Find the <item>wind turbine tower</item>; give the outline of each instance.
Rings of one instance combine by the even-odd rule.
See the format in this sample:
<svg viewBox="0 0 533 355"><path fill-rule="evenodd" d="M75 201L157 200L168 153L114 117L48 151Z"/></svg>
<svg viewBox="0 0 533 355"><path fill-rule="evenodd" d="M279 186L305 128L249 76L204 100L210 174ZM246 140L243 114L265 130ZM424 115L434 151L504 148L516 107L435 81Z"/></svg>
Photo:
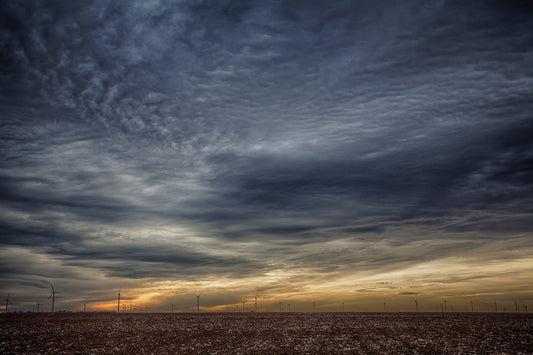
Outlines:
<svg viewBox="0 0 533 355"><path fill-rule="evenodd" d="M56 291L55 290L52 284L51 285L51 293L49 297L48 297L49 299L52 298L52 307L51 312L54 313L55 297L56 293L61 293Z"/></svg>
<svg viewBox="0 0 533 355"><path fill-rule="evenodd" d="M416 300L414 301L415 303L416 312L420 312L419 311L418 301Z"/></svg>
<svg viewBox="0 0 533 355"><path fill-rule="evenodd" d="M257 313L257 293L255 296L255 299L254 312Z"/></svg>
<svg viewBox="0 0 533 355"><path fill-rule="evenodd" d="M9 298L10 294L8 294L6 300L5 307L5 311L6 315L8 311L8 306L10 303Z"/></svg>
<svg viewBox="0 0 533 355"><path fill-rule="evenodd" d="M474 312L473 302L471 299L470 303L471 307L471 312Z"/></svg>
<svg viewBox="0 0 533 355"><path fill-rule="evenodd" d="M200 295L196 295L197 301L197 312L200 312L199 303Z"/></svg>
<svg viewBox="0 0 533 355"><path fill-rule="evenodd" d="M52 291L48 297L48 299L52 298L52 313L54 313L54 306L56 302L56 293L60 293L62 292L58 292L54 289L54 285L50 284L50 288Z"/></svg>
<svg viewBox="0 0 533 355"><path fill-rule="evenodd" d="M39 313L39 309L40 305L39 301L37 301L37 311L35 312Z"/></svg>
<svg viewBox="0 0 533 355"><path fill-rule="evenodd" d="M121 288L119 288L117 300L117 313L120 313L120 296Z"/></svg>

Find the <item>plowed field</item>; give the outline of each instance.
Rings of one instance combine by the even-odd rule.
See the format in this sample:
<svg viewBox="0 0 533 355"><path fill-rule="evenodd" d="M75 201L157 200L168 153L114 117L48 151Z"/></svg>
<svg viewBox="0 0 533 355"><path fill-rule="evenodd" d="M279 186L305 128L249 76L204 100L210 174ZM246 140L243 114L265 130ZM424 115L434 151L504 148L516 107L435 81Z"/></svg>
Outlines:
<svg viewBox="0 0 533 355"><path fill-rule="evenodd" d="M374 354L473 354L533 354L533 317L527 314L493 313L257 313L223 313L121 314L97 313L29 314L5 314L0 316L0 354L36 353L91 354L111 353L124 354L180 354L203 353L216 354L239 353L255 354L304 353L322 354L341 353Z"/></svg>

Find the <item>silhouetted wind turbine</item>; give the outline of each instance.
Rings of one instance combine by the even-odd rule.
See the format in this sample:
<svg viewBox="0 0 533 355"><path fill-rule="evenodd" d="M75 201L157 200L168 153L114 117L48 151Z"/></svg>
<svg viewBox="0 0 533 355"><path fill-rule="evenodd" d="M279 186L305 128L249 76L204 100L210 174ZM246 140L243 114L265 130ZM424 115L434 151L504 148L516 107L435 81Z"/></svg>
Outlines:
<svg viewBox="0 0 533 355"><path fill-rule="evenodd" d="M55 297L56 293L62 293L55 291L55 290L52 284L51 285L51 293L48 298L52 298L52 306L51 313L54 313Z"/></svg>
<svg viewBox="0 0 533 355"><path fill-rule="evenodd" d="M12 303L9 300L10 294L8 294L6 299L5 308L5 313L9 312L8 311L8 305Z"/></svg>
<svg viewBox="0 0 533 355"><path fill-rule="evenodd" d="M417 300L413 301L415 302L415 306L416 312L420 312L419 311L418 301Z"/></svg>
<svg viewBox="0 0 533 355"><path fill-rule="evenodd" d="M473 301L472 300L470 301L471 307L471 312L474 312Z"/></svg>
<svg viewBox="0 0 533 355"><path fill-rule="evenodd" d="M196 295L197 301L197 312L200 312L199 304L199 300L201 295Z"/></svg>
<svg viewBox="0 0 533 355"><path fill-rule="evenodd" d="M40 305L39 301L37 301L37 311L35 312L39 313L39 309Z"/></svg>
<svg viewBox="0 0 533 355"><path fill-rule="evenodd" d="M117 313L121 312L120 311L120 295L121 289L120 287L118 292L117 307Z"/></svg>

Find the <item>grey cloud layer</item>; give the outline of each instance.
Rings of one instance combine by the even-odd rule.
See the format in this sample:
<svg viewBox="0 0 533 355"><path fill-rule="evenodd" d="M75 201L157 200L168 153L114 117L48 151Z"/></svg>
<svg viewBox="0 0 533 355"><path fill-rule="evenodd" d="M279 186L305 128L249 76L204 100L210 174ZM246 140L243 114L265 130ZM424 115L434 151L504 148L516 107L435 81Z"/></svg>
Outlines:
<svg viewBox="0 0 533 355"><path fill-rule="evenodd" d="M533 31L532 12L526 2L473 1L466 4L454 1L362 2L279 1L183 2L150 1L77 3L53 1L49 2L10 2L1 5L1 163L0 180L2 245L35 248L52 256L124 277L174 277L176 265L184 268L177 278L214 273L235 274L236 269L259 274L271 267L308 265L320 269L315 252L306 247L338 239L405 245L424 239L457 239L456 249L435 245L426 258L462 252L461 240L476 249L481 240L494 241L531 232L533 157ZM376 254L332 253L321 269L327 274L335 264L382 265L421 260L416 251L405 248ZM206 236L211 244L183 245L180 234L170 240L157 232L167 227L184 227L186 237ZM137 241L136 228L153 228L157 245L151 248ZM255 242L272 248L271 258L264 258L260 252L238 248L238 243ZM224 248L237 248L241 256L220 254ZM109 244L88 245L98 235ZM114 269L106 262L123 261L121 269ZM122 237L129 240L120 248Z"/></svg>

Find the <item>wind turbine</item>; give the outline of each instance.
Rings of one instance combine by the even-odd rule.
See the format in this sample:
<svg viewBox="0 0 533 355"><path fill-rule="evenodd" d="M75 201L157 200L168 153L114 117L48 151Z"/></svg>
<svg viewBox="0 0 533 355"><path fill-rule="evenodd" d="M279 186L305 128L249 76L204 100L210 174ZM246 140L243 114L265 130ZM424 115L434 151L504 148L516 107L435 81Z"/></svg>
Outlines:
<svg viewBox="0 0 533 355"><path fill-rule="evenodd" d="M197 312L200 312L199 301L201 294L200 295L196 295L197 301Z"/></svg>
<svg viewBox="0 0 533 355"><path fill-rule="evenodd" d="M414 301L415 303L416 312L420 312L419 311L418 301L416 300Z"/></svg>
<svg viewBox="0 0 533 355"><path fill-rule="evenodd" d="M8 305L12 303L9 300L9 298L10 294L8 294L6 299L5 308L5 312L7 315L8 309Z"/></svg>
<svg viewBox="0 0 533 355"><path fill-rule="evenodd" d="M52 307L51 312L54 313L55 297L56 293L62 293L55 291L55 290L52 284L51 285L51 293L48 298L52 298Z"/></svg>
<svg viewBox="0 0 533 355"><path fill-rule="evenodd" d="M39 313L39 309L40 305L39 300L37 300L37 311L35 312Z"/></svg>
<svg viewBox="0 0 533 355"><path fill-rule="evenodd" d="M117 313L120 313L120 296L121 288L119 288L117 302Z"/></svg>

